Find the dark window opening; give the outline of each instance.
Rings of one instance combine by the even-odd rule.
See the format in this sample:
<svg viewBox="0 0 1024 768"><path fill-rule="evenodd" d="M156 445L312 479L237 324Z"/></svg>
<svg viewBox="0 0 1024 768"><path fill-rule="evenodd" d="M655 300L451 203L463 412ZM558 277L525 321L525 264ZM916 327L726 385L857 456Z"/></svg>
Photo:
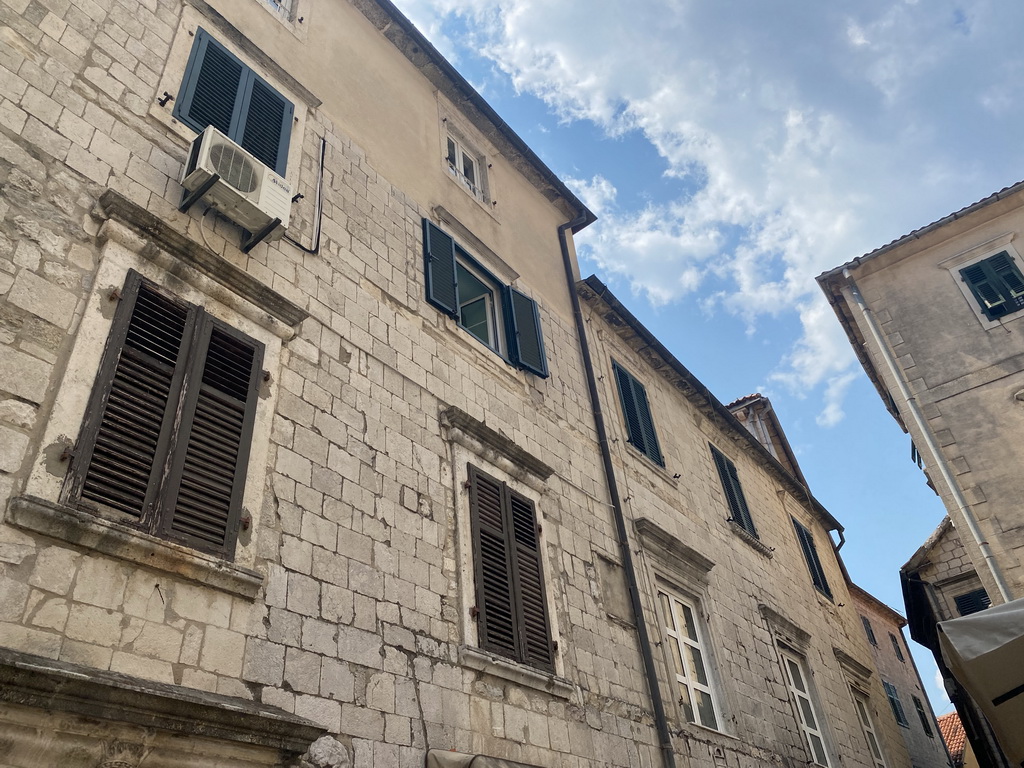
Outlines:
<svg viewBox="0 0 1024 768"><path fill-rule="evenodd" d="M643 384L613 360L613 368L626 426L628 442L653 461L660 466L664 467L664 461L658 442L646 390Z"/></svg>
<svg viewBox="0 0 1024 768"><path fill-rule="evenodd" d="M711 444L710 447L727 501L730 512L730 520L738 525L753 537L759 538L739 480L735 464Z"/></svg>

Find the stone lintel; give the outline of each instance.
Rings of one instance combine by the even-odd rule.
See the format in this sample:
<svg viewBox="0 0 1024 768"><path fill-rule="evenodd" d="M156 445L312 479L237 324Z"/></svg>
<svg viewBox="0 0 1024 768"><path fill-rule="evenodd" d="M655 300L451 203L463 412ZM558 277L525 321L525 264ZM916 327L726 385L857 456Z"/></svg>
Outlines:
<svg viewBox="0 0 1024 768"><path fill-rule="evenodd" d="M452 439L464 444L471 450L477 450L477 446L471 445L474 440L484 447L490 449L511 463L513 469L525 470L544 482L554 473L554 469L516 444L516 443L455 406L451 406L443 410L440 415L441 424L447 428Z"/></svg>

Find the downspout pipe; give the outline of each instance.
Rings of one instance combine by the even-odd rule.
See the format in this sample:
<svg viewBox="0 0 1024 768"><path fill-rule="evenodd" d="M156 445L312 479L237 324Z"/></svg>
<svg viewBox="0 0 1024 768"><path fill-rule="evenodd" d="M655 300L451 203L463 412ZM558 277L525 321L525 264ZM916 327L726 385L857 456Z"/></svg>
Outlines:
<svg viewBox="0 0 1024 768"><path fill-rule="evenodd" d="M912 420L922 436L940 474L983 557L1004 603L1013 599L988 543L984 538L971 509L952 473L950 468L928 428L915 396L911 392L887 344L883 338L872 310L867 306L849 269L844 269L843 274L853 299L864 318L866 326L903 398L907 402Z"/></svg>
<svg viewBox="0 0 1024 768"><path fill-rule="evenodd" d="M559 241L583 362L587 384L613 516L628 588L633 617L636 624L645 675L651 697L656 728L665 768L675 768L675 756L672 740L653 657L651 641L640 596L624 513L619 494L592 360L579 298L576 287L566 234L567 230L577 231L592 222L592 215L584 214L558 228Z"/></svg>

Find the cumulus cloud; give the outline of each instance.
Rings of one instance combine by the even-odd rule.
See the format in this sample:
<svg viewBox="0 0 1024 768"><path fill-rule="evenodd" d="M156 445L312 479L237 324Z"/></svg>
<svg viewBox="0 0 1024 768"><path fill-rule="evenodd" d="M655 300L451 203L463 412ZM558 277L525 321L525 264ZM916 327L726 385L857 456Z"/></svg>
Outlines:
<svg viewBox="0 0 1024 768"><path fill-rule="evenodd" d="M978 0L966 8L950 0L921 3L866 0L853 6L783 0L776 2L707 3L685 0L595 4L577 0L400 0L401 7L449 57L469 49L492 60L518 90L541 98L564 121L590 121L609 136L640 135L661 157L664 177L679 181L678 193L625 204L618 191L626 180L602 172L568 182L602 218L580 236L581 251L604 271L628 280L634 292L655 304L698 298L709 310L735 313L754 328L760 316L796 313L804 331L772 378L799 393L815 388L822 402L821 425L837 423L854 358L812 277L1016 180L1024 160L1024 147L1014 140L1024 104L1024 70L1015 36L1024 23L1024 5Z"/></svg>

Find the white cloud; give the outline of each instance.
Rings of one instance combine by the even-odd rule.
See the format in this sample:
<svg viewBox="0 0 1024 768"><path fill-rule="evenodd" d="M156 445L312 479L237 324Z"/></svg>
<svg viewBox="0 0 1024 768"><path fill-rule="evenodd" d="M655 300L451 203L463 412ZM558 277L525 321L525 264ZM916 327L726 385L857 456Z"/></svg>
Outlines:
<svg viewBox="0 0 1024 768"><path fill-rule="evenodd" d="M593 179L570 182L602 218L579 239L602 270L628 279L634 292L659 305L687 297L743 317L751 328L763 314L798 313L804 332L773 378L797 391L823 387L822 425L838 422L853 360L848 344L812 277L1014 181L1024 163L1024 149L1014 138L1024 107L1024 69L1015 36L1024 23L1024 5L977 0L966 9L949 0L919 3L867 0L854 6L790 1L714 3L680 0L595 4L576 0L404 0L401 7L451 57L465 45L492 59L518 90L541 97L564 120L590 120L610 136L642 135L663 158L665 177L681 180L686 192L626 206L617 190L636 183L595 169Z"/></svg>

